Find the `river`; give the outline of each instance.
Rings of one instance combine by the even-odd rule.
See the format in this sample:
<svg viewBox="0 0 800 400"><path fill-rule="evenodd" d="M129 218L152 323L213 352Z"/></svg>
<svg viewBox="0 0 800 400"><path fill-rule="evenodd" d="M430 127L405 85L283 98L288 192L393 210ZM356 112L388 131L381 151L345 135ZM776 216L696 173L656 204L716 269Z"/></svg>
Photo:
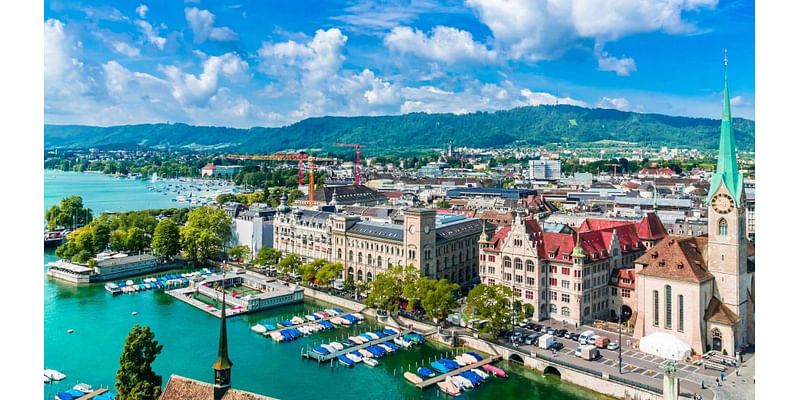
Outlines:
<svg viewBox="0 0 800 400"><path fill-rule="evenodd" d="M62 382L45 385L44 399L52 399L56 393L69 389L79 381L95 386L113 386L125 337L134 324L149 325L163 349L153 365L155 372L163 377L163 384L173 374L209 382L213 379L212 365L216 358L219 330L219 320L157 290L113 296L105 291L101 283L81 287L47 278L44 274L43 268L44 299L44 367L59 370L68 376ZM353 328L341 328L325 333L319 333L288 343L277 343L250 330L253 324L331 307L313 300L302 304L286 306L254 314L230 318L227 325L229 354L234 364L232 371L232 387L283 399L433 399L445 396L434 387L422 391L405 382L399 370L453 350L447 347L431 343L381 358L376 369L360 365L352 368L324 365L300 358L300 349L380 326L372 319ZM177 206L161 194L147 191L145 181L114 178L102 175L45 171L45 208L72 194L82 195L85 205L97 211L115 211ZM510 379L490 378L488 383L464 393L462 399L605 399L590 391L506 362L497 365L509 372ZM52 250L44 250L44 264L56 259Z"/></svg>

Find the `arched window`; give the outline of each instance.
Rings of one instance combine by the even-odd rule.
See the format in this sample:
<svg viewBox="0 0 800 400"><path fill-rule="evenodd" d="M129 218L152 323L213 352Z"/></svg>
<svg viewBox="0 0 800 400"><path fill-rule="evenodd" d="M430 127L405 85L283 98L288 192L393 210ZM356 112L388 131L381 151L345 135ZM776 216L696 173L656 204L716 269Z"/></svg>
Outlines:
<svg viewBox="0 0 800 400"><path fill-rule="evenodd" d="M653 292L653 312L654 318L653 323L654 327L659 325L659 302L658 293L655 289Z"/></svg>
<svg viewBox="0 0 800 400"><path fill-rule="evenodd" d="M567 306L561 308L561 315L566 317L570 316L570 311L569 307L565 307Z"/></svg>
<svg viewBox="0 0 800 400"><path fill-rule="evenodd" d="M387 258L387 268L393 267L392 266L392 260L389 258Z"/></svg>
<svg viewBox="0 0 800 400"><path fill-rule="evenodd" d="M665 321L665 329L671 329L672 315L671 316L672 311L671 296L671 286L666 284L665 289L665 300L666 304Z"/></svg>
<svg viewBox="0 0 800 400"><path fill-rule="evenodd" d="M503 259L503 264L504 268L511 268L511 261L510 257L506 256Z"/></svg>
<svg viewBox="0 0 800 400"><path fill-rule="evenodd" d="M367 272L367 282L371 282L372 280L372 274L371 272Z"/></svg>
<svg viewBox="0 0 800 400"><path fill-rule="evenodd" d="M586 306L584 309L584 315L587 315L587 317L590 313L590 307Z"/></svg>
<svg viewBox="0 0 800 400"><path fill-rule="evenodd" d="M372 265L372 255L370 254L368 254L367 259L367 265Z"/></svg>
<svg viewBox="0 0 800 400"><path fill-rule="evenodd" d="M363 256L361 252L359 252L358 255L358 263L361 264L363 263Z"/></svg>
<svg viewBox="0 0 800 400"><path fill-rule="evenodd" d="M351 261L352 263L353 259L353 252L351 249L349 252L349 261Z"/></svg>
<svg viewBox="0 0 800 400"><path fill-rule="evenodd" d="M360 270L358 270L357 273L357 279L358 281L362 281L363 279L363 272Z"/></svg>
<svg viewBox="0 0 800 400"><path fill-rule="evenodd" d="M534 265L532 261L531 260L527 260L526 263L526 268L527 272L534 272Z"/></svg>
<svg viewBox="0 0 800 400"><path fill-rule="evenodd" d="M679 295L678 297L679 307L679 325L678 330L682 332L684 329L684 310L683 299L683 295Z"/></svg>
<svg viewBox="0 0 800 400"><path fill-rule="evenodd" d="M353 278L353 273L354 271L352 267L349 267L347 272L349 277L352 278Z"/></svg>
<svg viewBox="0 0 800 400"><path fill-rule="evenodd" d="M337 259L342 259L342 249L340 248L338 249L337 250Z"/></svg>
<svg viewBox="0 0 800 400"><path fill-rule="evenodd" d="M728 225L726 220L724 219L720 219L718 225L718 234L722 236L727 236L728 234Z"/></svg>
<svg viewBox="0 0 800 400"><path fill-rule="evenodd" d="M382 256L379 255L377 258L377 267L382 267Z"/></svg>
<svg viewBox="0 0 800 400"><path fill-rule="evenodd" d="M715 327L712 331L712 338L717 339L722 339L722 335L720 330L716 328Z"/></svg>
<svg viewBox="0 0 800 400"><path fill-rule="evenodd" d="M557 306L554 304L550 304L549 307L549 312L552 314L557 314Z"/></svg>
<svg viewBox="0 0 800 400"><path fill-rule="evenodd" d="M515 258L514 261L514 268L518 270L521 270L522 268L522 262L520 258Z"/></svg>

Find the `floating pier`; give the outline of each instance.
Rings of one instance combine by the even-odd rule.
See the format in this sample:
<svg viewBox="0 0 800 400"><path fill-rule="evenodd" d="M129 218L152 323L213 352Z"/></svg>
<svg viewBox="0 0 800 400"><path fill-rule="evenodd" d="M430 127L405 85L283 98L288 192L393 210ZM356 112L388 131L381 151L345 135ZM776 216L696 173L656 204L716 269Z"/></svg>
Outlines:
<svg viewBox="0 0 800 400"><path fill-rule="evenodd" d="M446 379L447 377L452 376L477 368L479 368L483 365L495 362L503 358L500 356L492 356L492 357L484 359L476 363L470 364L448 372L443 374L439 374L432 378L427 379L414 385L421 389L424 389L430 386Z"/></svg>
<svg viewBox="0 0 800 400"><path fill-rule="evenodd" d="M336 352L323 355L313 351L306 350L305 352L301 352L301 357L314 359L321 363L334 359L341 355L347 354L362 349L392 340L397 337L399 337L412 332L410 329L406 329L395 334L376 339L362 344L344 348L344 349Z"/></svg>

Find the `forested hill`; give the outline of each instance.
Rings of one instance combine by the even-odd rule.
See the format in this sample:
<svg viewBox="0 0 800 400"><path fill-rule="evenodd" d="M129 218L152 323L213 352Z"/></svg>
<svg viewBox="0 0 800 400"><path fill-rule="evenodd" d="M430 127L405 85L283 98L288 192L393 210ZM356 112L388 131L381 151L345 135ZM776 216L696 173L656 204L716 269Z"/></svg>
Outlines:
<svg viewBox="0 0 800 400"><path fill-rule="evenodd" d="M101 127L66 125L44 125L44 148L116 147L132 145L229 151L256 153L309 148L333 150L333 142L357 143L388 152L444 147L451 142L453 146L494 147L565 143L576 144L607 140L635 142L643 146L660 146L713 149L718 147L720 120L637 113L606 109L591 109L565 105L525 107L493 112L480 112L462 115L413 113L399 116L310 118L285 127L275 128L256 127L248 129L196 126L181 124L150 124ZM755 121L735 118L733 123L738 150L755 150Z"/></svg>

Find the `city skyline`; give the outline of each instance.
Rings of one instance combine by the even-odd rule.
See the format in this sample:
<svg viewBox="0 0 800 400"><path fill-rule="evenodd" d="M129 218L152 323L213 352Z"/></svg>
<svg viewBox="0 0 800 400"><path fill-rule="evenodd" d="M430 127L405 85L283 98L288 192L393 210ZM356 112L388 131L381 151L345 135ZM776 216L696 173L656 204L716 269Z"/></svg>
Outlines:
<svg viewBox="0 0 800 400"><path fill-rule="evenodd" d="M536 5L469 0L462 2L330 2L323 6L272 4L245 1L216 3L196 1L165 5L138 1L117 2L113 7L74 2L45 1L45 123L101 125L166 122L241 127L286 125L312 116L392 115L413 112L467 112L506 109L520 106L557 103L674 115L719 118L722 99L722 49L727 47L730 61L731 104L734 117L754 118L754 7L753 3L705 1L589 4L579 1Z"/></svg>

